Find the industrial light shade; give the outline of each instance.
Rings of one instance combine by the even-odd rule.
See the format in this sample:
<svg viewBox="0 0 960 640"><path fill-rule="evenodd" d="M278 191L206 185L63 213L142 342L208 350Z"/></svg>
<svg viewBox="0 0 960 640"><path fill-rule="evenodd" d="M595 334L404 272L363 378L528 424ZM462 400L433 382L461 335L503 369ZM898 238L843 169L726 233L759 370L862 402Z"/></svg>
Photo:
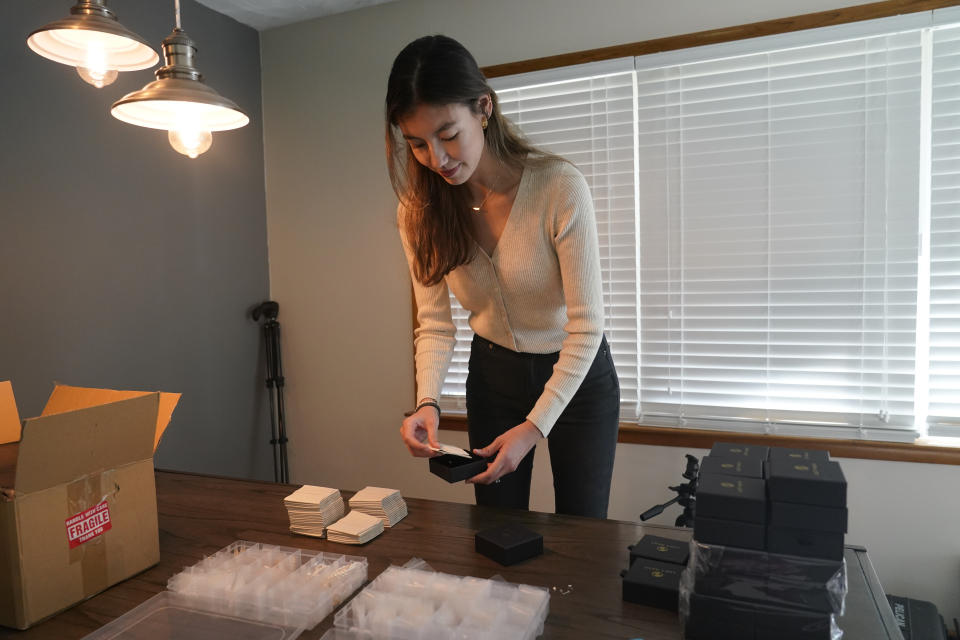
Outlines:
<svg viewBox="0 0 960 640"><path fill-rule="evenodd" d="M161 43L166 65L156 71L156 80L138 91L128 94L113 104L111 114L120 120L134 125L171 131L171 142L178 151L194 158L209 147L209 132L239 128L247 124L249 119L234 102L222 96L203 82L203 75L195 68L196 44L178 27ZM174 137L183 137L181 143L193 152L183 151L174 141Z"/></svg>
<svg viewBox="0 0 960 640"><path fill-rule="evenodd" d="M89 83L100 87L115 81L118 71L129 71L149 68L158 62L159 57L144 39L118 22L114 13L107 8L105 0L78 0L67 18L50 23L31 33L27 40L28 46L39 55L57 62L77 67L79 74Z"/></svg>

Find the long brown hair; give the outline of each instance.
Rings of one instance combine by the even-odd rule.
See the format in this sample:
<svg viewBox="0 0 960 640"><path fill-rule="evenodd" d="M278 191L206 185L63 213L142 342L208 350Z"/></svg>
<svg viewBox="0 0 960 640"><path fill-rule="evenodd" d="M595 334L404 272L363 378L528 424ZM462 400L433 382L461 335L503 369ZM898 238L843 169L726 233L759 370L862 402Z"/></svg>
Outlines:
<svg viewBox="0 0 960 640"><path fill-rule="evenodd" d="M468 262L474 257L476 245L470 231L470 220L463 212L469 211L466 185L451 186L440 176L417 161L399 129L398 123L422 104L440 106L460 103L479 113L479 99L486 94L492 98L492 110L485 133L485 147L502 165L513 169L530 165L550 155L532 146L500 112L497 96L488 84L472 55L457 40L441 35L421 37L407 45L394 60L389 78L385 106L387 164L392 185L406 211L402 231L413 249L413 276L424 285L436 285L453 269Z"/></svg>

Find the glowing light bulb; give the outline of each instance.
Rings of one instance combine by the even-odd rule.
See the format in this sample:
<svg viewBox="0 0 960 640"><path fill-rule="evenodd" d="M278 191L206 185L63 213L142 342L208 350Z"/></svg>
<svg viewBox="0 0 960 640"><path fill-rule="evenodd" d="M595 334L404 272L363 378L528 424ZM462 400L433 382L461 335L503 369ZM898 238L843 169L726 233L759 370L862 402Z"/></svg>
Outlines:
<svg viewBox="0 0 960 640"><path fill-rule="evenodd" d="M106 54L103 45L96 41L90 41L87 45L86 58L84 64L76 67L78 73L83 80L97 88L101 88L113 83L118 77L118 70L108 68L106 61Z"/></svg>
<svg viewBox="0 0 960 640"><path fill-rule="evenodd" d="M176 151L191 158L195 158L209 149L212 144L212 134L210 131L186 128L168 130L168 138L171 145Z"/></svg>
<svg viewBox="0 0 960 640"><path fill-rule="evenodd" d="M100 69L78 66L76 68L79 75L83 80L97 88L101 88L113 83L118 78L118 71L111 69Z"/></svg>

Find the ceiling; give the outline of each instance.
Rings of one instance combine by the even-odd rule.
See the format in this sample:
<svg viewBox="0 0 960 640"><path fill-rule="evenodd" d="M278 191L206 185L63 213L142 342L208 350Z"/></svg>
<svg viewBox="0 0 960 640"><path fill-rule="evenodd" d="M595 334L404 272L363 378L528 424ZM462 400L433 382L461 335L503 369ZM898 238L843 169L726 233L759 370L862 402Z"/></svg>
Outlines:
<svg viewBox="0 0 960 640"><path fill-rule="evenodd" d="M261 31L267 29L339 13L397 0L197 0L202 4L220 13L231 17L242 23Z"/></svg>

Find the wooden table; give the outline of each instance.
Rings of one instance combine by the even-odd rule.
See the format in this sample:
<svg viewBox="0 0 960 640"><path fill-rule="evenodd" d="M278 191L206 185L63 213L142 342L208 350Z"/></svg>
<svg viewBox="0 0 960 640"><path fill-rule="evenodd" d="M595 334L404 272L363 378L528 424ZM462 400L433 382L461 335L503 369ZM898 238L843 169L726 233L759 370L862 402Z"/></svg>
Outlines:
<svg viewBox="0 0 960 640"><path fill-rule="evenodd" d="M679 640L678 614L622 601L620 571L628 565L628 547L646 533L689 540L689 530L606 520L487 508L462 504L407 498L409 516L364 546L343 545L290 533L282 499L293 490L293 486L160 471L156 472L161 560L156 566L24 632L0 628L0 636L28 640L81 638L163 590L169 577L238 539L368 557L370 580L392 564L403 564L412 557L424 558L436 571L487 578L498 574L511 582L547 587L551 592L550 609L542 638ZM518 523L544 535L544 555L507 568L473 551L475 531L509 521ZM332 615L315 628L299 636L304 640L318 640L332 624Z"/></svg>

